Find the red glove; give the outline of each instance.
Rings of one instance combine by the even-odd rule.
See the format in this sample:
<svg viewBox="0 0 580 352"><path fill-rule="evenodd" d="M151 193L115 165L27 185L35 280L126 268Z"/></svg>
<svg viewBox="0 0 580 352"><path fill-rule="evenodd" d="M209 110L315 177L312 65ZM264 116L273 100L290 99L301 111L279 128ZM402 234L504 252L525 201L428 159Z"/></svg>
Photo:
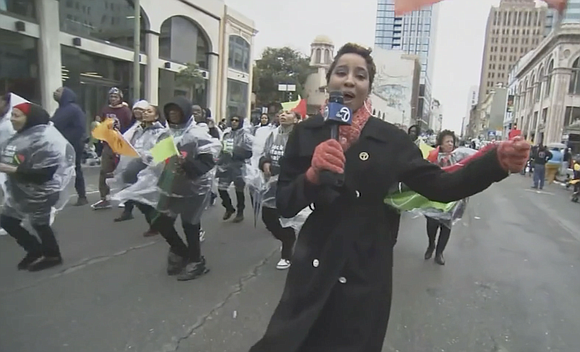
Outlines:
<svg viewBox="0 0 580 352"><path fill-rule="evenodd" d="M519 135L511 140L500 142L497 148L497 154L499 162L503 169L509 172L515 173L523 170L529 158L530 148L531 150L530 144Z"/></svg>
<svg viewBox="0 0 580 352"><path fill-rule="evenodd" d="M330 139L320 144L315 148L311 163L311 167L306 171L306 179L313 184L319 184L319 172L325 170L340 174L344 172L345 161L346 161L343 149L339 142L333 139Z"/></svg>

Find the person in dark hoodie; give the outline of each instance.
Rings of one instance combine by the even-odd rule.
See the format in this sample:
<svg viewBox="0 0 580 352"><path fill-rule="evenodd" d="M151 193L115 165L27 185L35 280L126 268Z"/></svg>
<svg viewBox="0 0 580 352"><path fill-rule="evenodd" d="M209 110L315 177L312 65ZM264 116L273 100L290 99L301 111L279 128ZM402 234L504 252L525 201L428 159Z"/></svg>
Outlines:
<svg viewBox="0 0 580 352"><path fill-rule="evenodd" d="M80 207L89 203L86 197L85 182L83 173L81 168L85 141L87 137L86 130L87 130L85 113L82 110L76 103L76 95L71 89L64 87L59 87L53 94L54 100L59 103L59 107L55 112L52 119L54 125L74 148L75 152L75 170L76 174L75 183L75 188L78 195L78 199L75 205Z"/></svg>
<svg viewBox="0 0 580 352"><path fill-rule="evenodd" d="M39 106L29 103L21 103L13 107L11 121L16 132L4 145L0 153L0 172L7 174L6 199L0 217L0 225L27 253L23 260L18 263L18 270L38 271L62 264L62 259L59 247L50 224L51 212L59 200L61 192L73 178L74 160L74 150L65 139L50 123L50 115ZM40 241L21 226L24 219L28 220L38 235Z"/></svg>
<svg viewBox="0 0 580 352"><path fill-rule="evenodd" d="M250 131L243 128L243 124L244 120L238 116L233 116L230 121L231 125L231 130L223 134L223 148L217 163L218 168L217 173L219 194L222 200L222 205L226 210L222 220L229 220L236 212L229 194L228 189L233 182L237 199L237 213L234 222L238 223L242 222L244 218L245 200L245 183L243 177L243 170L244 166L252 156L252 140Z"/></svg>
<svg viewBox="0 0 580 352"><path fill-rule="evenodd" d="M101 122L108 118L112 118L115 122L114 126L123 134L132 126L132 111L123 100L123 94L120 89L113 87L109 92L109 103L102 111L99 117ZM110 209L112 206L109 199L110 189L105 181L115 169L118 157L106 143L102 141L103 147L101 158L101 171L99 177L99 190L101 199L96 203L90 206L95 210Z"/></svg>
<svg viewBox="0 0 580 352"><path fill-rule="evenodd" d="M167 271L168 275L177 275L178 281L185 281L194 279L208 272L205 259L201 254L200 236L201 228L201 217L210 199L210 193L213 182L215 160L221 148L220 142L210 136L206 128L197 125L192 116L192 105L186 98L178 96L175 100L165 105L164 109L173 139L180 154L166 160L165 167L159 179L160 198L157 205L158 215L154 217L153 226L165 239L170 246ZM180 216L187 244L180 238L174 226L176 219Z"/></svg>

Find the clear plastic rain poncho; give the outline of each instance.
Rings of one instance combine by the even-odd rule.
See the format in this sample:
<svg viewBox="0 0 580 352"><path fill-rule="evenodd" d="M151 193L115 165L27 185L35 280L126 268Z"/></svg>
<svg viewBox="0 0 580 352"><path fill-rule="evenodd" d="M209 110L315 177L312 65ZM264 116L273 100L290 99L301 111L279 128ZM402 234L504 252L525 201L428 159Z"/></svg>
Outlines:
<svg viewBox="0 0 580 352"><path fill-rule="evenodd" d="M385 203L400 211L406 211L438 220L447 227L451 228L454 223L462 218L468 202L468 198L453 202L447 203L434 202L415 192L409 189L406 185L399 183L389 194L385 199ZM443 168L450 167L476 154L476 150L464 147L458 147L450 153L439 153L437 163Z"/></svg>
<svg viewBox="0 0 580 352"><path fill-rule="evenodd" d="M121 202L125 202L130 200L156 207L159 199L159 192L157 184L165 164L154 164L152 158L150 151L158 142L170 136L170 131L159 122L155 122L153 125L147 126L141 124L131 127L130 135L127 137L131 137L129 141L141 157L137 158L128 156L121 156L118 164L114 173L114 178L107 180L108 185L113 189L119 189L119 191L112 196L112 199Z"/></svg>
<svg viewBox="0 0 580 352"><path fill-rule="evenodd" d="M250 160L253 147L253 143L254 137L251 132L251 129L243 127L235 130L230 129L224 133L222 140L222 149L217 162L217 168L218 190L227 190L232 183L238 187L244 185L244 175L250 166Z"/></svg>
<svg viewBox="0 0 580 352"><path fill-rule="evenodd" d="M259 155L257 164L258 166L254 167L254 163L246 169L247 171L244 176L246 182L252 195L255 220L257 218L262 207L271 208L276 208L276 197L279 168L279 161L283 154L289 137L289 133L281 133L279 128L274 128L267 137L262 151ZM311 213L310 209L306 208L294 218L280 218L281 227L292 227L298 233L306 219ZM259 169L259 160L264 158L270 162L270 169L273 175L267 178L263 172Z"/></svg>
<svg viewBox="0 0 580 352"><path fill-rule="evenodd" d="M41 184L37 184L24 181L16 175L7 175L5 184L6 186L5 203L2 211L5 215L28 221L37 224L41 224L49 219L46 215L51 213L52 209L60 210L65 206L69 199L66 189L69 184L75 177L75 150L54 126L50 125L37 125L12 136L3 146L0 158L3 163L12 164L18 158L17 164L29 169L42 169L56 167L56 171L51 180Z"/></svg>
<svg viewBox="0 0 580 352"><path fill-rule="evenodd" d="M161 194L157 207L158 211L172 217L180 215L183 221L193 224L199 223L202 215L210 200L213 181L215 177L215 167L206 173L194 179L190 178L183 170L180 158L176 156L166 161L158 183L158 187ZM215 160L220 154L222 146L219 140L212 137L205 128L197 126L191 118L183 128L171 128L171 134L181 155L186 163L203 154L210 154Z"/></svg>

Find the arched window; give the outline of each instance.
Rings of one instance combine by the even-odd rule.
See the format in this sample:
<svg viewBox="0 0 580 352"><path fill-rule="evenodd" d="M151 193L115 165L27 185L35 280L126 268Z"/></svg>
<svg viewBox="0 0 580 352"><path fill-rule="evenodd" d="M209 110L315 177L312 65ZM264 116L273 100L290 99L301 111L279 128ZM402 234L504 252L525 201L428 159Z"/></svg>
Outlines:
<svg viewBox="0 0 580 352"><path fill-rule="evenodd" d="M569 94L578 95L580 95L580 58L577 58L574 62L571 68L572 70L572 74L570 78L569 89Z"/></svg>
<svg viewBox="0 0 580 352"><path fill-rule="evenodd" d="M320 64L322 59L322 54L321 49L316 49L315 58L315 64Z"/></svg>
<svg viewBox="0 0 580 352"><path fill-rule="evenodd" d="M169 18L164 21L161 27L159 39L159 56L164 59L169 60L183 64L191 63L195 63L201 68L208 69L208 60L207 56L210 49L208 41L204 30L190 19L182 16L175 16Z"/></svg>
<svg viewBox="0 0 580 352"><path fill-rule="evenodd" d="M36 19L36 13L35 0L0 0L0 13L5 12L9 14L13 14L19 16L32 19Z"/></svg>
<svg viewBox="0 0 580 352"><path fill-rule="evenodd" d="M133 49L134 23L135 23L133 2L128 0L111 0L103 1L81 0L61 0L59 3L59 12L60 30L77 36L106 42L118 45L129 49ZM142 10L140 19L141 33L140 50L145 53L145 32L148 28L148 23Z"/></svg>
<svg viewBox="0 0 580 352"><path fill-rule="evenodd" d="M250 44L246 41L243 37L235 35L230 35L229 42L228 67L240 71L248 73L250 72L251 50Z"/></svg>
<svg viewBox="0 0 580 352"><path fill-rule="evenodd" d="M554 65L554 61L552 60L551 60L548 66L546 73L547 78L545 92L544 97L546 98L550 95L551 91L552 82Z"/></svg>
<svg viewBox="0 0 580 352"><path fill-rule="evenodd" d="M326 64L330 64L332 61L331 54L329 49L326 49L325 52L325 62Z"/></svg>
<svg viewBox="0 0 580 352"><path fill-rule="evenodd" d="M540 68L538 75L538 83L535 94L535 102L539 102L541 98L541 91L544 84L544 67Z"/></svg>

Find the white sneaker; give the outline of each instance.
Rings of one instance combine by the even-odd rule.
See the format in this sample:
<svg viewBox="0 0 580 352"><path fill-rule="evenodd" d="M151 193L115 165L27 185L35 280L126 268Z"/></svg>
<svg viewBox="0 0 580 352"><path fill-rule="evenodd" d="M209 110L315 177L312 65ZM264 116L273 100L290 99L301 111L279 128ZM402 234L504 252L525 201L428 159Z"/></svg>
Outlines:
<svg viewBox="0 0 580 352"><path fill-rule="evenodd" d="M200 243L205 241L205 234L206 234L204 230L202 229L201 228L199 235Z"/></svg>
<svg viewBox="0 0 580 352"><path fill-rule="evenodd" d="M7 233L4 229L0 228L0 236L7 235Z"/></svg>
<svg viewBox="0 0 580 352"><path fill-rule="evenodd" d="M118 208L125 208L125 203L123 202L121 203L119 203Z"/></svg>
<svg viewBox="0 0 580 352"><path fill-rule="evenodd" d="M285 259L281 259L278 263L276 267L279 270L284 270L288 269L291 265L291 263L290 261Z"/></svg>

